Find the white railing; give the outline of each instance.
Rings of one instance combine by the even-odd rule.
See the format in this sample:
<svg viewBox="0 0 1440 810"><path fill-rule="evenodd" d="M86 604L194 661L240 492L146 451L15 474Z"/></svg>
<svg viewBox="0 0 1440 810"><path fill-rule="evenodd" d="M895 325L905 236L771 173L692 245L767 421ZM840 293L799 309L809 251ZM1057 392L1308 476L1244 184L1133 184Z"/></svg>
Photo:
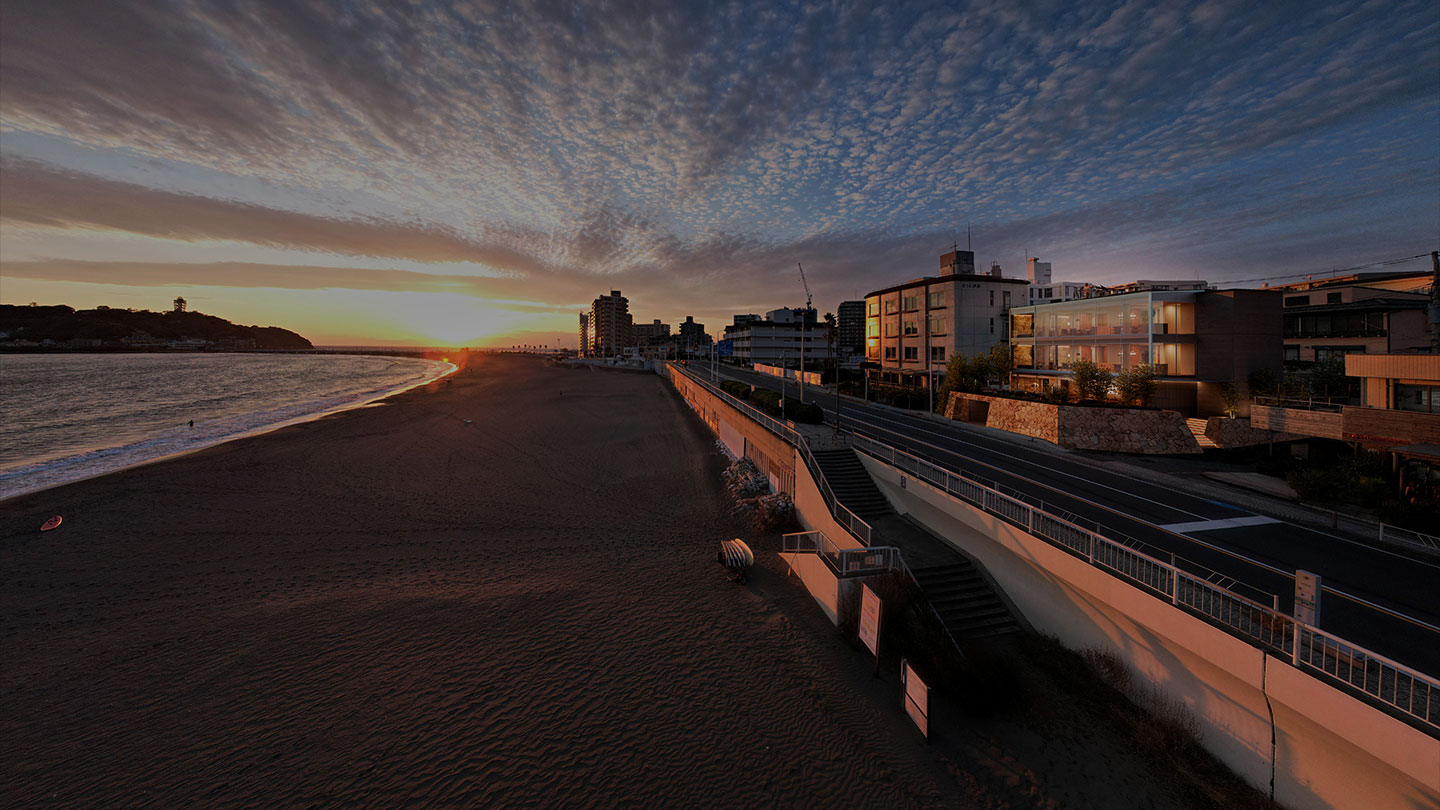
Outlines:
<svg viewBox="0 0 1440 810"><path fill-rule="evenodd" d="M1381 523L1379 527L1379 538L1382 542L1389 541L1418 547L1433 552L1440 552L1440 537Z"/></svg>
<svg viewBox="0 0 1440 810"><path fill-rule="evenodd" d="M872 526L839 502L828 483L803 436L797 433L797 447L807 468L810 472L833 518L865 546L870 546L872 537Z"/></svg>
<svg viewBox="0 0 1440 810"><path fill-rule="evenodd" d="M1000 518L1176 605L1216 624L1240 638L1291 659L1295 665L1356 690L1435 729L1440 729L1440 681L1299 621L1271 606L1258 602L1151 555L1052 513L1041 503L1038 507L998 489L861 434L852 434L852 447Z"/></svg>
<svg viewBox="0 0 1440 810"><path fill-rule="evenodd" d="M839 577L861 576L893 571L909 574L898 548L885 546L875 547L841 548L822 531L814 530L782 535L782 553L814 553L820 556Z"/></svg>
<svg viewBox="0 0 1440 810"><path fill-rule="evenodd" d="M833 518L863 545L870 546L872 533L871 525L839 502L828 483L802 434L791 426L782 423L727 392L695 376L684 369L677 368L672 365L667 367L672 371L679 371L688 381L700 386L746 416L795 446L815 482Z"/></svg>

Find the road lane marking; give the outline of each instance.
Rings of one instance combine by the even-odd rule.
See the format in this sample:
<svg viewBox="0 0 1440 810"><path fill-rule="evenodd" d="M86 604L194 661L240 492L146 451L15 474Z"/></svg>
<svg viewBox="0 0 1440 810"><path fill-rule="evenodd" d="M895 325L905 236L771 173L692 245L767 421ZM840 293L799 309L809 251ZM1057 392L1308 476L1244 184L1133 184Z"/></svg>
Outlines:
<svg viewBox="0 0 1440 810"><path fill-rule="evenodd" d="M1183 523L1166 524L1158 527L1174 532L1184 534L1201 531L1210 531L1222 529L1277 523L1282 523L1278 519L1262 516L1251 516L1238 518L1220 519Z"/></svg>

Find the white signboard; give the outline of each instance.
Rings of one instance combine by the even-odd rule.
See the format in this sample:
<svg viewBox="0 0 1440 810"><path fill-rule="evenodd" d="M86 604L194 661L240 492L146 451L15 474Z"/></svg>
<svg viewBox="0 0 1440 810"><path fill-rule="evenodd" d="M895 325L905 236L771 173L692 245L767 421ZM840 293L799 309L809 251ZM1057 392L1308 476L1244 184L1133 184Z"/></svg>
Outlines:
<svg viewBox="0 0 1440 810"><path fill-rule="evenodd" d="M1321 579L1318 575L1308 571L1296 570L1296 582L1294 616L1297 621L1314 626L1318 624L1320 611Z"/></svg>
<svg viewBox="0 0 1440 810"><path fill-rule="evenodd" d="M859 637L863 644L878 658L878 632L880 623L881 601L877 595L866 585L862 585L862 600L860 609L859 632Z"/></svg>
<svg viewBox="0 0 1440 810"><path fill-rule="evenodd" d="M902 676L904 688L904 708L907 714L919 729L928 742L928 688L909 665L908 662L902 661Z"/></svg>

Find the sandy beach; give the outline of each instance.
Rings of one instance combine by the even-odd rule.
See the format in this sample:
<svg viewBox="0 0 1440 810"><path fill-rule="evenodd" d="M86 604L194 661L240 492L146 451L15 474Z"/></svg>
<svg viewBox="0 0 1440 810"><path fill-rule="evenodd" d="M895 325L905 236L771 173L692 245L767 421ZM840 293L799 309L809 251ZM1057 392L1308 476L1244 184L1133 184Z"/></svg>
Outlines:
<svg viewBox="0 0 1440 810"><path fill-rule="evenodd" d="M447 382L412 391L380 404L0 504L0 723L0 804L18 807L931 807L1181 806L1175 795L1151 786L1142 766L1058 713L1053 738L1029 728L998 731L939 711L936 722L961 730L927 748L899 711L899 686L870 676L868 660L840 637L775 559L776 537L756 537L729 509L718 474L726 462L702 424L658 377L557 368L524 357L485 357ZM749 537L763 563L746 586L733 583L713 559L718 538ZM41 535L39 524L57 512L66 518L62 529Z"/></svg>

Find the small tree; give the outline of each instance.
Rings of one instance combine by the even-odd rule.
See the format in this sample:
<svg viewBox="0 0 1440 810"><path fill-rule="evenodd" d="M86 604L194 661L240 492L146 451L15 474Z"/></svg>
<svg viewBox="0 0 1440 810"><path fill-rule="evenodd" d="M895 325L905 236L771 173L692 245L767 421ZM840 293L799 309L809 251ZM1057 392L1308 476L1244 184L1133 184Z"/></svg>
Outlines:
<svg viewBox="0 0 1440 810"><path fill-rule="evenodd" d="M988 358L988 371L990 375L999 385L1008 387L1010 375L1014 368L1014 362L1011 347L1006 343L1002 341L991 347Z"/></svg>
<svg viewBox="0 0 1440 810"><path fill-rule="evenodd" d="M1314 397L1343 397L1348 395L1348 378L1346 377L1343 356L1333 354L1323 360L1317 361L1309 372L1307 382L1308 393Z"/></svg>
<svg viewBox="0 0 1440 810"><path fill-rule="evenodd" d="M1077 400L1103 400L1111 386L1112 375L1092 361L1083 359L1074 362L1071 367L1073 384Z"/></svg>
<svg viewBox="0 0 1440 810"><path fill-rule="evenodd" d="M1219 394L1229 417L1234 418L1239 405L1241 401L1241 396L1237 387L1233 381L1228 381L1221 384L1219 388Z"/></svg>
<svg viewBox="0 0 1440 810"><path fill-rule="evenodd" d="M1280 380L1279 375L1271 369L1260 369L1250 373L1247 378L1247 385L1251 396L1277 396Z"/></svg>
<svg viewBox="0 0 1440 810"><path fill-rule="evenodd" d="M1150 364L1139 364L1124 371L1115 377L1114 384L1122 402L1142 407L1147 406L1152 398L1156 387L1155 372Z"/></svg>
<svg viewBox="0 0 1440 810"><path fill-rule="evenodd" d="M984 355L970 356L958 352L950 357L945 378L937 391L936 408L938 413L943 411L950 392L976 393L982 389L990 372L988 357Z"/></svg>

